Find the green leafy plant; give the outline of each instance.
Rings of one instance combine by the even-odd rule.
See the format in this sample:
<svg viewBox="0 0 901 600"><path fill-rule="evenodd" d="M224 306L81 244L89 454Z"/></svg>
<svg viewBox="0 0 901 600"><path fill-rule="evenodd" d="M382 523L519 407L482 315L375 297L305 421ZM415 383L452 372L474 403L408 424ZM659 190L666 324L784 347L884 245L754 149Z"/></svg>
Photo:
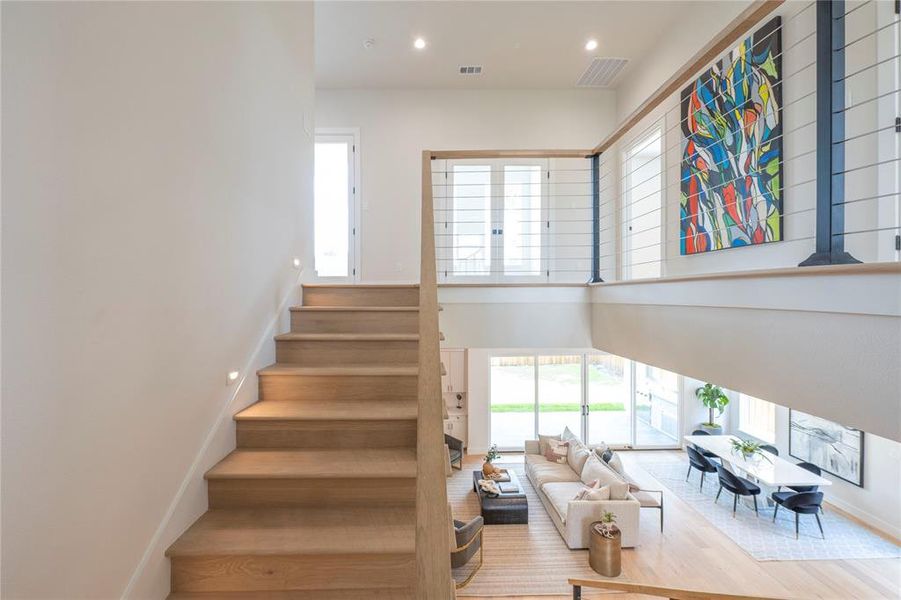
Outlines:
<svg viewBox="0 0 901 600"><path fill-rule="evenodd" d="M730 440L733 452L739 453L748 458L758 455L771 462L772 462L761 449L762 444L760 443L749 440L735 439L734 438Z"/></svg>
<svg viewBox="0 0 901 600"><path fill-rule="evenodd" d="M620 529L615 525L616 521L616 517L614 513L605 510L599 522L595 524L595 529L603 536L609 539L613 539Z"/></svg>
<svg viewBox="0 0 901 600"><path fill-rule="evenodd" d="M709 421L703 424L716 427L714 411L718 411L716 415L722 415L726 406L729 404L729 399L719 386L708 383L701 387L696 389L696 395L701 401L704 406L708 408L709 412Z"/></svg>
<svg viewBox="0 0 901 600"><path fill-rule="evenodd" d="M486 452L485 461L490 463L502 457L498 450L496 444L492 444L489 448L487 454Z"/></svg>

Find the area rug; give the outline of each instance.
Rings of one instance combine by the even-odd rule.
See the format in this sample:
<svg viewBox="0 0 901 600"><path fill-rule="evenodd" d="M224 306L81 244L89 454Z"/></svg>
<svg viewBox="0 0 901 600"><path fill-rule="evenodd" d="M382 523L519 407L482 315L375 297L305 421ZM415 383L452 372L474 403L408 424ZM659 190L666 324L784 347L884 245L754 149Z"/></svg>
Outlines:
<svg viewBox="0 0 901 600"><path fill-rule="evenodd" d="M588 550L570 550L563 541L532 486L526 477L522 465L501 464L497 466L515 470L529 500L529 523L525 525L486 525L483 532L484 564L468 586L458 591L458 597L477 596L570 595L573 589L567 583L568 578L598 578L597 574L588 566ZM473 491L472 468L454 472L447 484L448 497L456 520L466 521L479 514L478 499ZM454 571L454 578L459 581L464 579L468 573L468 566Z"/></svg>
<svg viewBox="0 0 901 600"><path fill-rule="evenodd" d="M714 500L719 487L716 474L707 474L703 491L699 491L700 472L693 470L690 479L686 482L687 461L674 456L668 459L641 462L641 467L754 558L759 561L779 561L894 558L901 557L901 547L873 533L849 519L826 507L825 514L820 516L825 534L825 540L821 536L813 515L801 515L799 540L794 537L794 514L786 510L779 510L774 524L772 508L765 508L764 493L758 498L760 516L756 518L753 509L740 503L734 519L732 515L733 496L725 489L716 505ZM829 490L825 487L826 502L829 498Z"/></svg>

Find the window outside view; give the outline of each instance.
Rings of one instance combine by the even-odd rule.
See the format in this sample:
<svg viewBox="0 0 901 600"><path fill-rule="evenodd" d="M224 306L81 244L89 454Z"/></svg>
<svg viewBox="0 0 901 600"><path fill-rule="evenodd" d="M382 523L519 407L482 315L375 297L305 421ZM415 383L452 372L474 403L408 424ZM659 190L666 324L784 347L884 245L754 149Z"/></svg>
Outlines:
<svg viewBox="0 0 901 600"><path fill-rule="evenodd" d="M678 378L675 374L607 354L579 355L497 356L491 358L491 442L503 449L520 449L526 439L535 439L538 434L559 434L566 427L581 437L583 422L587 425L587 442L642 446L669 446L677 444ZM582 397L587 399L587 417L583 416ZM634 403L632 390L633 370L636 369Z"/></svg>
<svg viewBox="0 0 901 600"><path fill-rule="evenodd" d="M350 143L334 141L316 141L314 153L314 234L315 270L319 277L348 277L349 271L350 167Z"/></svg>
<svg viewBox="0 0 901 600"><path fill-rule="evenodd" d="M453 168L453 258L452 271L454 275L473 276L487 276L491 274L492 249L491 174L491 167L486 165L460 165Z"/></svg>

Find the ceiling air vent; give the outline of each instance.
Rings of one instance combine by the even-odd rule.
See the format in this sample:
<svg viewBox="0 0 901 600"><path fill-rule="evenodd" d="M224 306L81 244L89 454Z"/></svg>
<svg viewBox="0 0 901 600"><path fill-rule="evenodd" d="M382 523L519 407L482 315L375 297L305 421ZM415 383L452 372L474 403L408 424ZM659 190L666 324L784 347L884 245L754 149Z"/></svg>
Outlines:
<svg viewBox="0 0 901 600"><path fill-rule="evenodd" d="M623 58L595 58L581 76L576 85L578 87L610 87L614 81L628 62L628 60Z"/></svg>
<svg viewBox="0 0 901 600"><path fill-rule="evenodd" d="M459 74L464 75L480 75L482 71L482 65L469 65L467 66L459 66Z"/></svg>

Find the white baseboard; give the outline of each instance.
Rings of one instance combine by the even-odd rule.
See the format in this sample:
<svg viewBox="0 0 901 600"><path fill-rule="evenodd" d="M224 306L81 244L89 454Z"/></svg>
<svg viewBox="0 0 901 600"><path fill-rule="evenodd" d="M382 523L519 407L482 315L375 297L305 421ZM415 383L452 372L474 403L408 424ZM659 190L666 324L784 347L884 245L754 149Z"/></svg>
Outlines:
<svg viewBox="0 0 901 600"><path fill-rule="evenodd" d="M896 543L901 539L901 528L886 521L837 498L833 495L830 496L827 490L827 499L825 503L834 507L850 515L885 534L893 537Z"/></svg>
<svg viewBox="0 0 901 600"><path fill-rule="evenodd" d="M166 597L170 590L169 560L164 555L165 551L208 507L207 487L202 474L235 448L235 427L232 415L258 400L257 370L275 362L275 349L272 340L275 335L284 331L289 321L288 307L299 301L299 283L304 275L301 271L262 333L255 348L241 371L244 375L224 396L221 407L159 525L149 542L145 552L128 582L121 596L122 600L159 600Z"/></svg>

